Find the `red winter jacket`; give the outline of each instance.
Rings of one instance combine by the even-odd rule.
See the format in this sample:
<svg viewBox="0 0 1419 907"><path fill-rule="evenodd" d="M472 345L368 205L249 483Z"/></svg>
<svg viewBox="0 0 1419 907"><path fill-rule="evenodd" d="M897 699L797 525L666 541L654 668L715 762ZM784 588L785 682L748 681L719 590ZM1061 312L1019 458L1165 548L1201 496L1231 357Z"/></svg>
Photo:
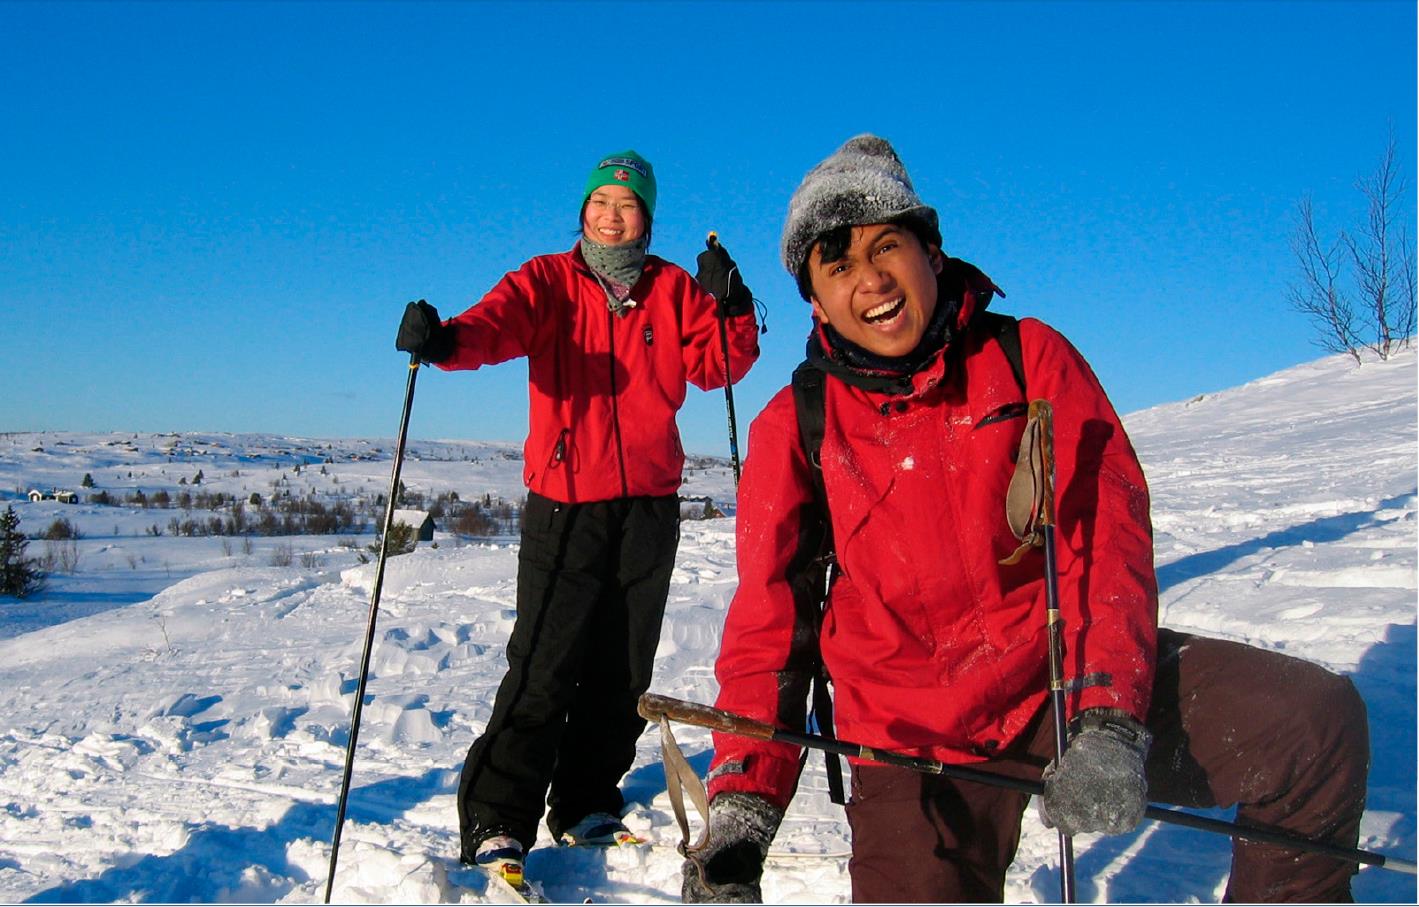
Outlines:
<svg viewBox="0 0 1419 907"><path fill-rule="evenodd" d="M844 740L955 763L985 760L1014 741L1048 696L1043 553L1035 548L1015 567L999 564L1019 546L1006 523L1005 499L1025 421L1025 401L999 342L972 328L912 378L907 392L893 394L851 385L842 367L827 367L821 464L840 569L817 637L803 518L814 500L790 387L778 393L754 422L738 497L737 536L739 586L728 613L716 672L721 686L717 706L795 731L804 728L805 694L817 643L833 683L836 731ZM1088 365L1062 336L1038 320L1023 319L1018 326L1028 394L1053 403L1057 501L1057 556L1070 715L1092 706L1122 709L1143 721L1153 680L1157 599L1145 478L1118 418ZM716 733L710 792L739 791L761 794L785 808L796 785L799 763L797 747ZM989 301L991 283L974 268L941 291L961 300L958 329Z"/></svg>
<svg viewBox="0 0 1419 907"><path fill-rule="evenodd" d="M473 369L525 356L530 362L530 426L524 449L524 482L531 491L566 504L676 492L681 484L684 456L674 416L685 401L687 380L706 391L724 386L726 378L714 299L683 269L658 257L647 255L643 274L630 294L638 304L622 317L610 312L604 291L576 247L569 252L535 257L507 275L475 306L445 323L454 329L454 354L438 366L446 370ZM726 319L733 381L742 378L759 354L753 313Z"/></svg>

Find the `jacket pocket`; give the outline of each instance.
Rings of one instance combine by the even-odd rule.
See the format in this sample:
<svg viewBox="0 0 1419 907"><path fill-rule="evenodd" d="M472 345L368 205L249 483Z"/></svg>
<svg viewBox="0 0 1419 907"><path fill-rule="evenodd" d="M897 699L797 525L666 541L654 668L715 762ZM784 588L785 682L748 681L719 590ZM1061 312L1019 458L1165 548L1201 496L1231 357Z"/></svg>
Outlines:
<svg viewBox="0 0 1419 907"><path fill-rule="evenodd" d="M563 534L570 505L554 500L533 492L529 492L523 512L519 561L550 570L555 568L561 546L560 541Z"/></svg>
<svg viewBox="0 0 1419 907"><path fill-rule="evenodd" d="M983 417L973 426L972 431L991 425L1015 419L1024 419L1028 413L1028 405L1022 401L1004 405Z"/></svg>

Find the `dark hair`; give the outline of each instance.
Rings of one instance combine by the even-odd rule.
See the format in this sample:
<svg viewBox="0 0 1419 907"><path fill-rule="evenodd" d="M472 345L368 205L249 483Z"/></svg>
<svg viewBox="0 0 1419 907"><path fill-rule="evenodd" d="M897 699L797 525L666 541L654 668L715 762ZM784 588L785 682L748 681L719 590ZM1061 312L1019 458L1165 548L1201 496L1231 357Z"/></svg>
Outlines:
<svg viewBox="0 0 1419 907"><path fill-rule="evenodd" d="M809 244L807 252L795 275L798 291L805 301L811 300L813 294L809 267L813 249L819 249L821 260L827 262L839 261L846 253L852 242L852 231L856 225L849 224L833 228L819 235ZM887 221L906 228L916 237L924 249L930 246L941 247L942 241L940 233L936 227L919 217L909 214Z"/></svg>

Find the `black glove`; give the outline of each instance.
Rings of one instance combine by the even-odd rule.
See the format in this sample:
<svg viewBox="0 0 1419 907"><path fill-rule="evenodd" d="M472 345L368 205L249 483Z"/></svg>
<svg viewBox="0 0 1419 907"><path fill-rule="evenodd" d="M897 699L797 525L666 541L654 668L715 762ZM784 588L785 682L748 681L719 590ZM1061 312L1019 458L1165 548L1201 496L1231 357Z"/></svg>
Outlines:
<svg viewBox="0 0 1419 907"><path fill-rule="evenodd" d="M712 237L707 243L707 249L697 256L697 267L696 280L705 290L715 297L721 314L727 317L742 315L751 312L753 307L753 295L744 283L737 266L722 245Z"/></svg>
<svg viewBox="0 0 1419 907"><path fill-rule="evenodd" d="M769 846L783 817L783 811L762 797L745 793L722 793L711 802L708 835L702 848L688 853L682 868L682 903L762 903L760 877Z"/></svg>
<svg viewBox="0 0 1419 907"><path fill-rule="evenodd" d="M1147 805L1145 763L1152 736L1144 726L1126 713L1107 709L1089 709L1076 720L1077 730L1057 765L1053 763L1045 769L1042 811L1044 820L1069 835L1090 832L1118 835L1132 830L1142 819Z"/></svg>
<svg viewBox="0 0 1419 907"><path fill-rule="evenodd" d="M423 362L441 362L453 354L453 331L443 324L435 307L422 300L407 304L396 340L396 349L416 355Z"/></svg>

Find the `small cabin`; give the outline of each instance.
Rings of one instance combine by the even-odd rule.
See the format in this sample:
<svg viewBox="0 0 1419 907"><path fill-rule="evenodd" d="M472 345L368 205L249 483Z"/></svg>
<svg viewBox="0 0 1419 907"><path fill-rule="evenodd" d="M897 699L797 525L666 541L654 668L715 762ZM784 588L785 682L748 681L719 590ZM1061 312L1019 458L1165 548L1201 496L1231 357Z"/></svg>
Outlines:
<svg viewBox="0 0 1419 907"><path fill-rule="evenodd" d="M393 517L393 523L403 523L414 529L417 541L433 542L436 526L430 514L424 511L399 509L395 511Z"/></svg>
<svg viewBox="0 0 1419 907"><path fill-rule="evenodd" d="M70 491L61 491L52 489L46 493L36 489L31 489L28 493L28 497L31 502L37 503L46 500L53 500L60 503L73 504L79 502L77 493Z"/></svg>

